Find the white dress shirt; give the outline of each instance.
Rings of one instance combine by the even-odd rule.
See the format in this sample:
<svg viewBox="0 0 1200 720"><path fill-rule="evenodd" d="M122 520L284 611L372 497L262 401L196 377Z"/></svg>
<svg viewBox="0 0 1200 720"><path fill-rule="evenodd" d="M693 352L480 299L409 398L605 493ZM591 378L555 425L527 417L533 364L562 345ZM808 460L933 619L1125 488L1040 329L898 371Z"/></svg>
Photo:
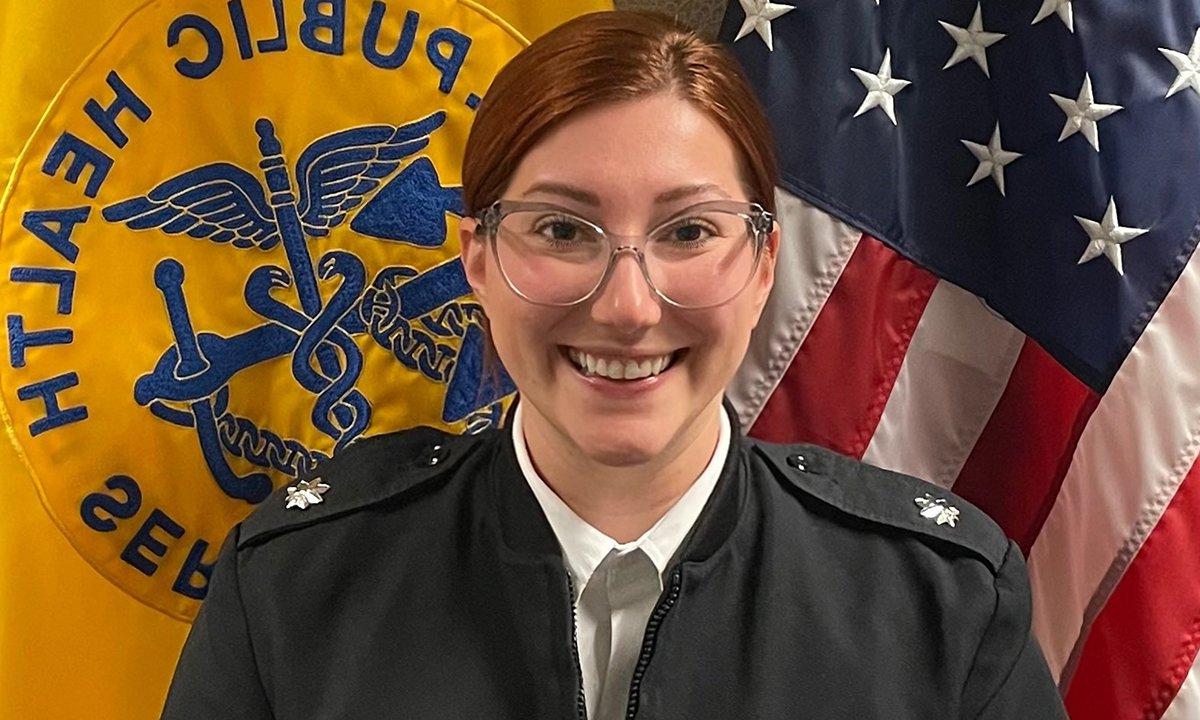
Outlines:
<svg viewBox="0 0 1200 720"><path fill-rule="evenodd" d="M577 639L587 713L592 720L618 720L625 715L629 688L647 622L665 583L669 563L696 520L714 488L730 447L731 424L723 406L721 410L718 443L706 468L670 509L637 540L621 544L580 518L538 475L529 456L522 428L523 404L518 403L512 422L515 451L520 468L555 533L574 584L577 621Z"/></svg>

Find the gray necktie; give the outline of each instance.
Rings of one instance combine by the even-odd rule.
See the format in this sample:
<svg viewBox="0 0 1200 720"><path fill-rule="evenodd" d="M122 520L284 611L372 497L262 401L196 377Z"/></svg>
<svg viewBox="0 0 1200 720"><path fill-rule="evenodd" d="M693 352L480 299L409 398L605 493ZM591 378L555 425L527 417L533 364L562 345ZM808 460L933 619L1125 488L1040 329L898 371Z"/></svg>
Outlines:
<svg viewBox="0 0 1200 720"><path fill-rule="evenodd" d="M594 644L598 678L602 678L599 690L599 700L593 720L618 720L624 717L632 675L643 637L646 620L661 590L661 579L655 566L648 556L640 548L618 557L614 550L601 562L581 597L581 602L594 602L593 609L598 620Z"/></svg>

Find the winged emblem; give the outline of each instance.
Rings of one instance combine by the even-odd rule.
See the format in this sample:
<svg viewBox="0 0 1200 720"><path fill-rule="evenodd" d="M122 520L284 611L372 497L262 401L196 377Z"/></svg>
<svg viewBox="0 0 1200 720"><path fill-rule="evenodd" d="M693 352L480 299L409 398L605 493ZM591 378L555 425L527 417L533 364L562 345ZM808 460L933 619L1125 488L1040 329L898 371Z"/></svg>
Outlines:
<svg viewBox="0 0 1200 720"><path fill-rule="evenodd" d="M146 194L107 206L102 213L109 222L122 222L135 231L156 228L170 235L182 234L245 248L271 249L285 238L287 218L279 218L280 211L292 207L300 230L309 237L321 237L343 222L348 214L400 167L403 160L428 146L430 134L445 122L445 112L439 111L401 126L369 125L346 129L317 139L302 151L293 173L299 197L292 196L280 145L270 120L261 118L255 123L267 186L250 172L232 163L218 162L187 170L158 184Z"/></svg>
<svg viewBox="0 0 1200 720"><path fill-rule="evenodd" d="M241 368L270 356L291 353L295 379L317 397L311 415L314 425L342 446L361 434L370 420L371 404L355 386L363 361L344 321L359 300L365 283L363 263L350 253L332 249L319 260L320 279L341 278L341 284L326 304L317 286L317 271L307 249L307 238L325 236L417 153L429 145L430 135L445 123L445 112L438 111L402 125L373 124L349 128L316 139L302 151L291 174L273 122L265 117L255 121L261 177L231 162L217 162L190 169L159 183L145 194L105 206L102 217L139 231L150 230L267 251L282 244L291 272L270 265L258 269L250 276L245 293L249 306L270 322L264 326L230 339L195 331L183 290L185 269L173 258L162 259L155 268L155 283L162 292L175 340L154 371L135 385L135 399L150 406L155 415L196 429L203 452L219 485L230 496L258 503L270 492L270 481L262 472L239 477L224 459L216 415L227 395L226 381ZM270 296L272 288L295 286L301 313ZM409 164L417 181L438 182L423 171L422 159ZM318 491L300 488L308 505L320 501ZM456 195L442 192L439 204L451 204ZM183 411L166 404L173 398L187 408ZM430 214L443 211L431 205Z"/></svg>

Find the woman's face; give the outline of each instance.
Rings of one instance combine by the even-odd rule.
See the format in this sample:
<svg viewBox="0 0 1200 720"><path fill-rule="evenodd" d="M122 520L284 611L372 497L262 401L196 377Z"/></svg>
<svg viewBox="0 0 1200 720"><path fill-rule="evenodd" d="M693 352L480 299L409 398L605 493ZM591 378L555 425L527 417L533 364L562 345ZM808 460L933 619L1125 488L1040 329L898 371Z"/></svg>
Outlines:
<svg viewBox="0 0 1200 720"><path fill-rule="evenodd" d="M739 365L772 284L779 229L773 230L751 283L729 303L707 309L685 310L666 304L649 287L632 253L621 253L604 286L588 300L572 307L548 307L529 303L509 289L487 244L474 239L474 219L463 219L460 234L466 273L489 319L493 341L525 404L527 433L535 428L555 437L559 446L611 467L647 463L687 446L704 427L712 427L723 391ZM563 121L524 156L504 193L503 199L553 203L616 234L643 234L689 206L709 200L748 200L742 185L735 146L716 123L686 101L665 93L589 109ZM611 362L672 356L672 363L658 375L637 380L614 380L588 373L573 360L581 352Z"/></svg>

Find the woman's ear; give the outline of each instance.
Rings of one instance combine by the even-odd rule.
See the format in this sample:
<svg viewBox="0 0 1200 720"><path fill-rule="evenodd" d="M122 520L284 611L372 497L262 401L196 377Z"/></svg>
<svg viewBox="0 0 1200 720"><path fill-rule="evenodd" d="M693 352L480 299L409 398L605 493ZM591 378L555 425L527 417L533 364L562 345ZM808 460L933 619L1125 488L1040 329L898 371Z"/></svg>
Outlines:
<svg viewBox="0 0 1200 720"><path fill-rule="evenodd" d="M477 220L472 217L464 217L460 219L459 232L459 237L462 261L467 280L477 298L483 298L486 281L486 249L482 238L476 236Z"/></svg>
<svg viewBox="0 0 1200 720"><path fill-rule="evenodd" d="M776 265L778 258L781 235L781 231L778 222L774 222L765 240L760 259L759 278L753 285L756 293L755 300L756 306L760 313L769 296L774 282Z"/></svg>

